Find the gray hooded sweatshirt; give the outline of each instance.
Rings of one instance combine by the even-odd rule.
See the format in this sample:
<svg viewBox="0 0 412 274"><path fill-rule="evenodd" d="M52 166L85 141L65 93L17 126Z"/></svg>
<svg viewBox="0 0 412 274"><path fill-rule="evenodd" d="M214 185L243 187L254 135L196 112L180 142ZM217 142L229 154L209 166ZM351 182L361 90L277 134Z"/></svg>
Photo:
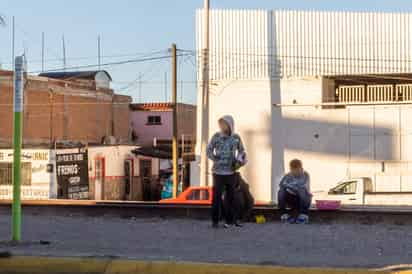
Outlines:
<svg viewBox="0 0 412 274"><path fill-rule="evenodd" d="M240 162L236 160L240 155L244 157L240 157L245 159L245 153L243 144L239 135L234 133L234 121L232 117L227 115L219 119L225 121L230 128L231 133L228 135L223 134L220 132L215 133L211 139L208 145L207 150L207 157L213 161L212 173L219 175L230 175L235 173L236 168L246 163L246 160Z"/></svg>

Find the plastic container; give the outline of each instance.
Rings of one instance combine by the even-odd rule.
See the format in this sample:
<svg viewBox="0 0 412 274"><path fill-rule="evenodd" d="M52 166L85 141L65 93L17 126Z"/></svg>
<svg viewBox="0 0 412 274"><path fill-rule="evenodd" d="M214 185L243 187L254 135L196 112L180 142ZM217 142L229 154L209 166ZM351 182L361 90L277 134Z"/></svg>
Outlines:
<svg viewBox="0 0 412 274"><path fill-rule="evenodd" d="M340 209L341 205L341 201L337 200L316 200L316 208L319 210L336 210Z"/></svg>
<svg viewBox="0 0 412 274"><path fill-rule="evenodd" d="M259 215L255 216L256 223L258 224L262 224L266 223L266 218L262 215Z"/></svg>

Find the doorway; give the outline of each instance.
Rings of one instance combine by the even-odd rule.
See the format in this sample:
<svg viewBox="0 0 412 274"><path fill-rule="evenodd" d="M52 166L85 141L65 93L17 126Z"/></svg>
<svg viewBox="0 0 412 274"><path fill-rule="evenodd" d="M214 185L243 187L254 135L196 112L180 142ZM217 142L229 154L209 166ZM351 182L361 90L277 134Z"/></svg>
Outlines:
<svg viewBox="0 0 412 274"><path fill-rule="evenodd" d="M151 160L145 160L143 159L139 161L139 172L142 185L143 199L145 201L150 201L151 199L151 182L152 164Z"/></svg>
<svg viewBox="0 0 412 274"><path fill-rule="evenodd" d="M95 200L104 200L104 194L103 188L104 184L105 172L105 159L103 158L96 158L95 161Z"/></svg>
<svg viewBox="0 0 412 274"><path fill-rule="evenodd" d="M124 191L124 195L123 200L132 200L132 195L133 175L133 160L131 159L126 159L124 163L124 167L125 179L124 183L125 183L124 187L125 187Z"/></svg>

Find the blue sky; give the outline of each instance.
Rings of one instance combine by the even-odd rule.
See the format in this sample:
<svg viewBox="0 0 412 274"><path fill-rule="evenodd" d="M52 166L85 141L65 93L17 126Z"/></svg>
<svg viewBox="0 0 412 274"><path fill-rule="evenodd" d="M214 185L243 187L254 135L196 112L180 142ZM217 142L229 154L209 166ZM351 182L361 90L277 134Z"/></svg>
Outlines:
<svg viewBox="0 0 412 274"><path fill-rule="evenodd" d="M67 67L97 63L97 36L101 34L103 63L133 59L159 51L164 51L175 41L180 49L194 49L194 22L195 10L202 7L202 0L119 0L115 1L79 0L40 0L36 1L22 0L1 0L0 5L0 13L10 22L13 15L16 19L16 54L22 53L26 48L29 64L29 71L37 71L41 69L41 33L46 32L46 69L62 68L62 37L64 33L66 44ZM106 67L113 77L113 86L118 92L133 96L135 101L163 101L170 96L169 74L170 66L169 61L157 61L143 64L132 64ZM412 0L347 0L343 1L333 0L291 0L287 1L263 0L211 0L211 8L293 9L372 11L412 12ZM180 74L179 91L179 99L193 104L196 100L194 57L186 56L179 61ZM0 58L3 68L9 68L11 60L11 34L10 25L0 29ZM140 72L143 76L140 86L137 80Z"/></svg>

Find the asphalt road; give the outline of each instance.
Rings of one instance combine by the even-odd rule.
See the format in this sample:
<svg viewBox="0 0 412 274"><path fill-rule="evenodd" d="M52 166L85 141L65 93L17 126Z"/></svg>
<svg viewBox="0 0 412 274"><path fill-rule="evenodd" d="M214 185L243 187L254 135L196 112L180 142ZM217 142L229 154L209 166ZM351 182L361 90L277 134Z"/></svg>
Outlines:
<svg viewBox="0 0 412 274"><path fill-rule="evenodd" d="M10 251L14 254L22 255L117 257L150 260L162 260L229 263L238 263L272 265L354 267L380 267L391 265L412 263L412 227L407 225L373 224L331 224L285 225L279 223L249 224L242 228L223 229L213 230L208 221L181 219L127 219L108 217L75 217L25 216L23 224L23 245L13 246L6 242L10 239L10 216L1 215L0 220L0 251ZM39 240L50 241L49 245L38 245Z"/></svg>

